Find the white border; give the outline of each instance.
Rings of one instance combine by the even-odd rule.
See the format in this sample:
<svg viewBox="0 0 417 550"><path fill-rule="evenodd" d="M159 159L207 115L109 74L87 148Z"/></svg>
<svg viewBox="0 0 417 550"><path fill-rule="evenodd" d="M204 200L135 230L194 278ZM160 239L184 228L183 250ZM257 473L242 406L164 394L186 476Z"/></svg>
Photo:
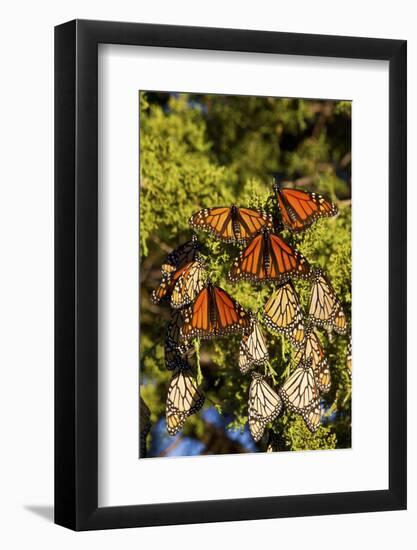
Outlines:
<svg viewBox="0 0 417 550"><path fill-rule="evenodd" d="M388 123L388 64L384 62L298 57L104 45L99 47L99 169L100 173L99 218L99 506L332 492L380 489L388 488ZM138 89L191 91L195 92L353 99L353 356L354 374L353 397L353 448L349 450L138 460L138 200Z"/></svg>

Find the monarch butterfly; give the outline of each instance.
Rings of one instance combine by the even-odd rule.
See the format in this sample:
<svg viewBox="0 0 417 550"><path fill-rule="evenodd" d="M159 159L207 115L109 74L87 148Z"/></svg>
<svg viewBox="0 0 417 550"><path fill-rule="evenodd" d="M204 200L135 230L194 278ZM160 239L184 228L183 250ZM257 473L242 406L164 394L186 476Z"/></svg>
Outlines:
<svg viewBox="0 0 417 550"><path fill-rule="evenodd" d="M168 433L172 436L177 434L182 428L187 417L199 411L204 403L204 397L198 389L196 381L190 369L181 369L172 377L168 391L166 405L166 420Z"/></svg>
<svg viewBox="0 0 417 550"><path fill-rule="evenodd" d="M199 259L188 263L184 266L173 272L168 275L164 276L160 285L152 294L152 299L153 303L158 303L162 300L170 297L170 303L173 308L180 308L190 304L203 287L204 283L204 276L206 272L203 262Z"/></svg>
<svg viewBox="0 0 417 550"><path fill-rule="evenodd" d="M279 287L276 292L273 293L264 306L262 316L267 326L270 330L279 332L285 334L297 347L304 340L305 330L304 332L303 316L298 297L291 282L286 282Z"/></svg>
<svg viewBox="0 0 417 550"><path fill-rule="evenodd" d="M199 251L201 250L201 246L198 240L196 235L193 235L191 240L181 245L170 253L166 258L164 262L161 267L162 275L168 275L184 265L195 260L198 256Z"/></svg>
<svg viewBox="0 0 417 550"><path fill-rule="evenodd" d="M268 385L263 376L256 372L252 372L252 379L249 390L248 413L248 421L251 434L253 438L256 442L260 440L267 424L275 419L279 414L282 408L282 401L279 395Z"/></svg>
<svg viewBox="0 0 417 550"><path fill-rule="evenodd" d="M149 408L140 395L139 406L140 404L139 411L139 415L140 437L140 457L142 458L146 457L146 438L151 428L151 422L150 418L151 412Z"/></svg>
<svg viewBox="0 0 417 550"><path fill-rule="evenodd" d="M272 227L273 225L271 216L264 211L247 208L241 208L234 205L230 207L217 207L201 210L193 215L188 222L192 227L210 232L220 239L226 242L243 242L249 239L264 227Z"/></svg>
<svg viewBox="0 0 417 550"><path fill-rule="evenodd" d="M325 394L330 390L331 386L331 375L329 367L326 358L323 361L315 371L316 380L318 388L321 394Z"/></svg>
<svg viewBox="0 0 417 550"><path fill-rule="evenodd" d="M164 355L166 368L169 370L174 370L178 368L183 369L188 366L187 357L192 354L193 349L191 345L186 349L178 345L172 340L169 338L165 339Z"/></svg>
<svg viewBox="0 0 417 550"><path fill-rule="evenodd" d="M253 320L252 325L252 331L248 334L244 334L241 341L239 351L239 368L242 374L246 374L252 367L265 363L268 359L268 352L265 341L260 328L257 322Z"/></svg>
<svg viewBox="0 0 417 550"><path fill-rule="evenodd" d="M331 386L331 375L324 352L323 348L317 335L310 327L307 331L303 344L296 352L294 359L295 363L297 364L302 361L311 360L312 369L315 376L318 389L322 394L328 392Z"/></svg>
<svg viewBox="0 0 417 550"><path fill-rule="evenodd" d="M346 318L339 300L338 299L333 288L321 269L317 269L313 276L313 284L308 309L308 314L311 321L318 326L333 328L339 334L345 334L347 326Z"/></svg>
<svg viewBox="0 0 417 550"><path fill-rule="evenodd" d="M171 319L168 325L165 336L165 340L164 355L166 368L169 370L174 370L177 368L185 368L188 366L187 359L194 351L193 345L188 342L183 340L180 332L183 324L183 317L180 310L174 310L171 316Z"/></svg>
<svg viewBox="0 0 417 550"><path fill-rule="evenodd" d="M230 280L237 281L241 279L248 279L254 281L274 281L282 283L288 280L293 276L297 276L303 278L308 278L310 274L311 268L307 261L300 252L292 248L279 237L264 229L260 234L254 237L240 255L235 261L229 273Z"/></svg>
<svg viewBox="0 0 417 550"><path fill-rule="evenodd" d="M346 334L347 330L347 320L341 305L339 305L339 307L335 315L333 323L333 330L338 334L342 335Z"/></svg>
<svg viewBox="0 0 417 550"><path fill-rule="evenodd" d="M294 371L283 384L279 391L279 393L287 408L297 413L302 414L307 411L316 403L319 398L319 390L317 386L314 372L312 366L311 356L308 360L300 362Z"/></svg>
<svg viewBox="0 0 417 550"><path fill-rule="evenodd" d="M169 275L163 275L160 283L157 289L152 291L151 298L152 303L157 304L166 299L170 294L174 285L173 278L174 272Z"/></svg>
<svg viewBox="0 0 417 550"><path fill-rule="evenodd" d="M250 316L239 303L235 300L225 291L209 282L207 286L200 292L192 305L184 311L184 322L180 332L183 339L189 339L197 336L204 339L211 338L215 336L222 336L237 332L247 331L250 326Z"/></svg>
<svg viewBox="0 0 417 550"><path fill-rule="evenodd" d="M171 316L171 318L169 322L167 327L165 341L170 340L178 349L182 353L186 353L191 344L185 342L181 334L181 329L183 325L184 321L183 315L181 310L173 310Z"/></svg>
<svg viewBox="0 0 417 550"><path fill-rule="evenodd" d="M318 218L331 217L339 213L336 205L323 198L321 195L291 188L282 188L278 182L274 182L274 188L284 227L292 231L301 231L312 225Z"/></svg>
<svg viewBox="0 0 417 550"><path fill-rule="evenodd" d="M351 338L348 345L347 352L346 365L348 370L349 376L352 377L352 349Z"/></svg>
<svg viewBox="0 0 417 550"><path fill-rule="evenodd" d="M319 402L317 401L308 409L302 413L303 419L308 429L314 434L321 425L321 411Z"/></svg>
<svg viewBox="0 0 417 550"><path fill-rule="evenodd" d="M204 285L204 278L206 270L201 260L197 260L188 264L189 268L185 267L183 273L178 279L172 290L170 303L172 308L180 308L190 304L202 289Z"/></svg>

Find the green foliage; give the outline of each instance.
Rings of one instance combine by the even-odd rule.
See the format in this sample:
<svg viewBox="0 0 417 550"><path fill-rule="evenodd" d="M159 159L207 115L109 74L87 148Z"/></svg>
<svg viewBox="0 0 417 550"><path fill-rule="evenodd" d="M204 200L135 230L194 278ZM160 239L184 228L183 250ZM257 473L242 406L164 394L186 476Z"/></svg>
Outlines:
<svg viewBox="0 0 417 550"><path fill-rule="evenodd" d="M283 233L284 239L298 248L314 266L321 266L327 273L350 319L351 289L350 127L350 103L312 100L202 95L140 93L140 231L141 275L141 328L140 335L141 395L152 411L152 423L165 414L166 393L171 375L164 367L163 337L170 309L151 305L150 292L159 284L161 263L168 252L191 237L188 218L194 212L205 207L234 204L262 207L272 212L274 201L271 193L270 172L281 172L285 178L295 178L299 186L326 194L339 205L338 217L320 221L301 234ZM331 366L332 389L325 397L327 419L315 435L309 432L300 416L284 412L271 428L279 436L282 450L330 449L350 446L350 380L346 372L347 337L330 337L321 330L320 335ZM237 365L239 336L196 342L197 352L191 360L206 397L206 407L213 407L230 419L228 430L242 430L247 422L247 400L250 377L241 375ZM270 284L257 286L246 282L231 284L226 275L241 247L221 243L205 233L198 233L212 281L224 288L246 308L258 314L274 287ZM271 362L258 370L270 376L271 384L280 384L292 370L292 348L285 338L267 332L264 326ZM208 440L207 426L198 414L187 419L183 432L204 442L209 452L236 452L225 445L216 447ZM310 287L309 283L295 280L303 307L307 305ZM266 448L267 433L258 445L259 451Z"/></svg>
<svg viewBox="0 0 417 550"><path fill-rule="evenodd" d="M205 125L198 110L189 108L186 96L169 100L169 115L158 105L150 105L142 100L141 109L140 156L140 210L141 214L140 233L140 243L142 256L147 256L149 251L149 240L156 237L169 244L188 229L188 219L197 207L209 206L212 202L230 202L233 198L233 174L226 169L212 162L208 156L210 146L205 140Z"/></svg>

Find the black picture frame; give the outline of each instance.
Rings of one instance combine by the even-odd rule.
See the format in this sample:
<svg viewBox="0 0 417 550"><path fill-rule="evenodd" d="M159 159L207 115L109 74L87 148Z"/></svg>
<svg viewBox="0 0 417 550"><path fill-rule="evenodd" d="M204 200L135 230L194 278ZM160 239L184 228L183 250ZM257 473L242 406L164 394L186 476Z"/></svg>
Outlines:
<svg viewBox="0 0 417 550"><path fill-rule="evenodd" d="M85 530L147 526L393 510L406 509L406 112L406 41L227 29L186 27L98 21L75 20L55 27L55 523L76 530ZM98 353L97 346L98 324L98 107L98 45L102 43L330 57L389 61L389 404L389 489L328 494L316 494L112 507L98 507L98 391Z"/></svg>

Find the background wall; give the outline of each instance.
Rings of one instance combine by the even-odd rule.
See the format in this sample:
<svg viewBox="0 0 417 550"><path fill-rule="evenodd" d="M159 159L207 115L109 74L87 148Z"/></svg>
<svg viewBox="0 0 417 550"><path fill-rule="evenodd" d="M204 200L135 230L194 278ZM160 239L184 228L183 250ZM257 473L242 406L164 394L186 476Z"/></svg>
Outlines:
<svg viewBox="0 0 417 550"><path fill-rule="evenodd" d="M131 1L84 0L60 1L40 0L36 3L15 1L2 10L0 111L1 145L0 182L2 193L0 204L2 267L0 271L0 346L2 373L0 384L0 515L2 522L0 540L4 548L88 548L92 545L102 548L152 548L164 545L174 548L209 548L230 543L245 549L264 544L293 548L335 546L342 549L365 544L363 540L370 540L381 549L404 544L407 549L414 538L417 510L415 465L417 457L415 430L417 416L414 393L417 379L415 367L416 291L414 282L417 278L416 245L417 217L410 211L409 230L409 308L409 511L402 512L170 527L77 534L52 525L53 475L53 99L53 26L75 17L82 18L226 27L399 38L408 39L409 93L409 205L416 205L416 148L417 42L413 4L404 0L393 3L379 1L334 3L330 1L279 3L266 1L229 3L217 0L199 4L180 0L145 4Z"/></svg>

